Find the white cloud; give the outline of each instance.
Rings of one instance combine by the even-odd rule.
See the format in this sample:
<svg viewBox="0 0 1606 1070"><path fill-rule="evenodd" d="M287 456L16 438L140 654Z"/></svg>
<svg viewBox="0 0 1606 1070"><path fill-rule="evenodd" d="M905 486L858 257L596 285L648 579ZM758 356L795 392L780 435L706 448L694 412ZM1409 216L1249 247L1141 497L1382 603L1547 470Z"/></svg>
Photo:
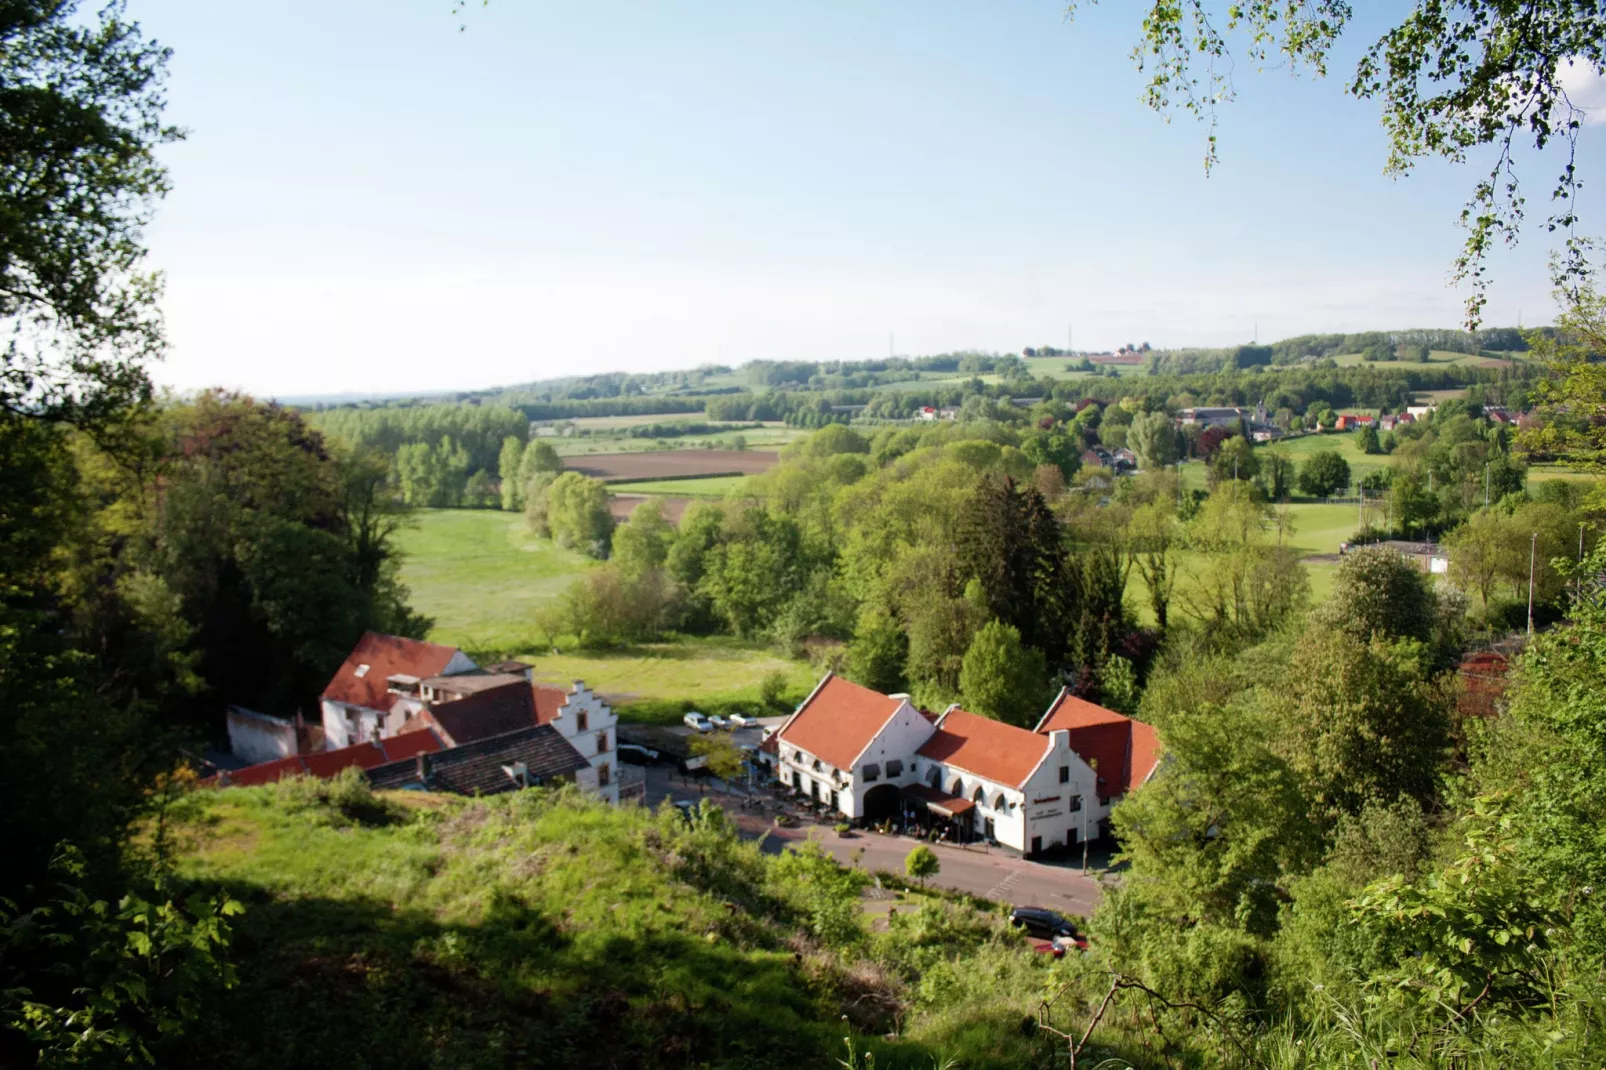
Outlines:
<svg viewBox="0 0 1606 1070"><path fill-rule="evenodd" d="M1586 61L1571 58L1558 66L1557 75L1559 84L1575 108L1583 112L1583 124L1588 125L1606 124L1606 76Z"/></svg>

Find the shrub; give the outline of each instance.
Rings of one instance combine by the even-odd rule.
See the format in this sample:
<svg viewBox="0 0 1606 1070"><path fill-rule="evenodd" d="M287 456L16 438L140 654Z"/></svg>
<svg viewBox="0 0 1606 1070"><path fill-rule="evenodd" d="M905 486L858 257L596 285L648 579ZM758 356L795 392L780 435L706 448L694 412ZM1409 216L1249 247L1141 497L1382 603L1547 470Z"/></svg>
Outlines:
<svg viewBox="0 0 1606 1070"><path fill-rule="evenodd" d="M288 813L306 812L316 824L339 826L349 824L375 826L398 823L406 815L402 808L375 795L362 772L354 767L348 767L332 778L325 779L309 776L296 776L279 781L275 786L275 796Z"/></svg>

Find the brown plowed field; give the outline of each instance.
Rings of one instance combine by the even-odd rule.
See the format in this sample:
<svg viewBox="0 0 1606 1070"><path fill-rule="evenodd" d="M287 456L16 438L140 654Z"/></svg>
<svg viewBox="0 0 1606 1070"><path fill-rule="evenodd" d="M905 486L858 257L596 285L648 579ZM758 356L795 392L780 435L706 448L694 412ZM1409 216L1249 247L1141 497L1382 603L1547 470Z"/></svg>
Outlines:
<svg viewBox="0 0 1606 1070"><path fill-rule="evenodd" d="M656 501L661 504L663 516L672 524L678 524L688 505L694 500L709 500L654 495L620 494L612 497L610 501L610 511L615 520L621 522L628 521L635 509L648 500Z"/></svg>
<svg viewBox="0 0 1606 1070"><path fill-rule="evenodd" d="M633 453L583 455L570 458L566 465L567 469L608 482L627 482L648 479L661 479L724 475L750 475L764 472L778 464L778 453L771 451L689 449Z"/></svg>

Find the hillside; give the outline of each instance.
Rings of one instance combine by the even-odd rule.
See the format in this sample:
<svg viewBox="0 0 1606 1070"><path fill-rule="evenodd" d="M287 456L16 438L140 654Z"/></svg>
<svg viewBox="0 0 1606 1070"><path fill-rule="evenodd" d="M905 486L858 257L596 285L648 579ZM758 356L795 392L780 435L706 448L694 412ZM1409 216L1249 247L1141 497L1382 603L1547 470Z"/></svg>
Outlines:
<svg viewBox="0 0 1606 1070"><path fill-rule="evenodd" d="M1042 1049L1015 1029L1056 967L1008 936L998 920L935 904L899 920L897 932L871 936L862 920L857 889L864 879L811 854L769 858L738 841L715 814L692 829L678 814L601 806L570 795L536 791L474 800L410 793L374 797L357 781L197 793L180 802L172 823L182 876L226 887L246 905L236 943L239 982L205 1017L202 1032L164 1065L291 1066L810 1067L832 1065L845 1054L843 1018L879 1036L903 1020L904 1040L873 1042L878 1067L930 1067L938 1050L962 1055L965 1067L1027 1065ZM939 963L962 954L988 983L986 1001L968 1000ZM963 1035L949 1031L945 1011L963 1003Z"/></svg>

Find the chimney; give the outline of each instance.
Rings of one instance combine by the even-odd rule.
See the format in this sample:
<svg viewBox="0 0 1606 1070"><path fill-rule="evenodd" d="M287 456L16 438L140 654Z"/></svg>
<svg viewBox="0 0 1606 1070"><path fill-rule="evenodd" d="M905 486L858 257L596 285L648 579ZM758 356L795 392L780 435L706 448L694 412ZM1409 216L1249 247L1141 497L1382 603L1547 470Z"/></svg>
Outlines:
<svg viewBox="0 0 1606 1070"><path fill-rule="evenodd" d="M421 752L416 757L416 778L423 784L427 786L431 773L431 759L429 753Z"/></svg>

